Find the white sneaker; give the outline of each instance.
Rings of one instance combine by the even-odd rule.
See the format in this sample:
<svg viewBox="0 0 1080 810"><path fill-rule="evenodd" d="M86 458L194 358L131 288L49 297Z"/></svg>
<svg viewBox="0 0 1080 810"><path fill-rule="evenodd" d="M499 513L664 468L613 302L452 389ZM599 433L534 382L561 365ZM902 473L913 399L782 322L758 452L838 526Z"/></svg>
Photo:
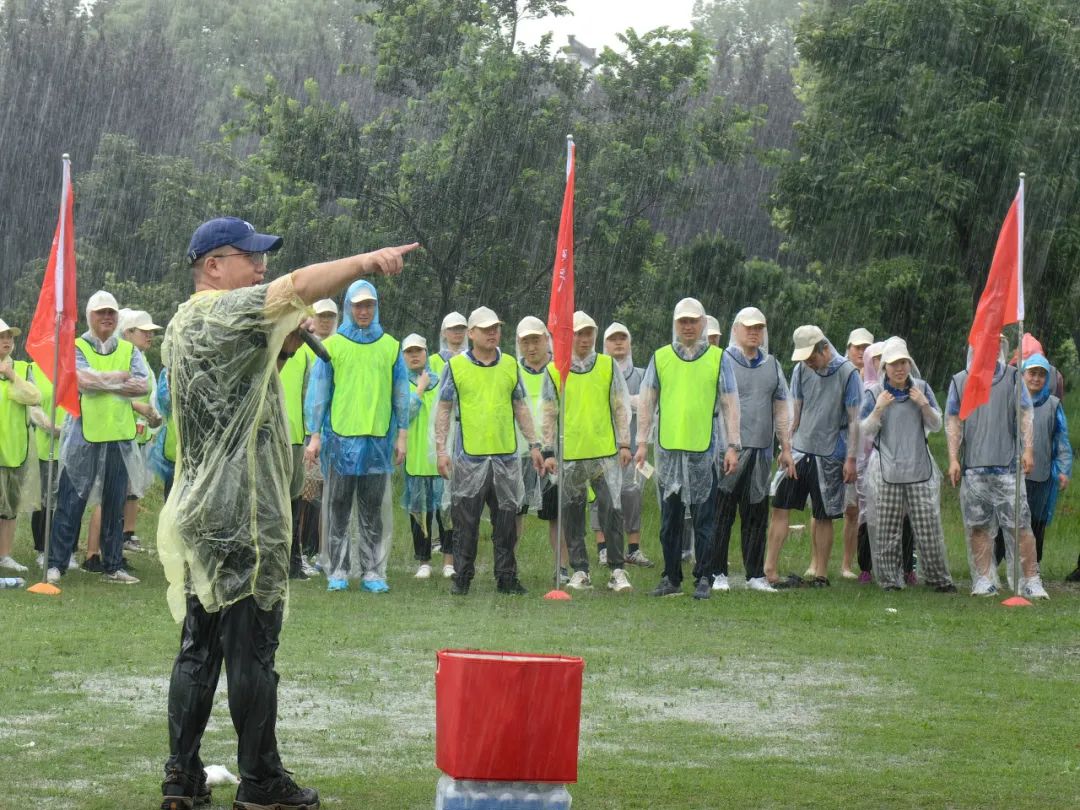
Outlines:
<svg viewBox="0 0 1080 810"><path fill-rule="evenodd" d="M721 591L725 592L730 590L730 586L727 575L722 574L718 574L714 576L711 588L714 591Z"/></svg>
<svg viewBox="0 0 1080 810"><path fill-rule="evenodd" d="M302 573L309 578L317 576L321 573L317 568L310 564L308 560L302 556L300 566Z"/></svg>
<svg viewBox="0 0 1080 810"><path fill-rule="evenodd" d="M44 562L44 552L38 552L36 556L36 565L39 569L43 566Z"/></svg>
<svg viewBox="0 0 1080 810"><path fill-rule="evenodd" d="M1045 589L1039 575L1028 578L1022 578L1021 583L1020 594L1024 597L1030 599L1044 599L1049 600L1049 595Z"/></svg>
<svg viewBox="0 0 1080 810"><path fill-rule="evenodd" d="M778 592L776 588L769 584L766 578L762 577L755 577L747 580L747 586L750 590L762 592L769 592L773 593Z"/></svg>
<svg viewBox="0 0 1080 810"><path fill-rule="evenodd" d="M430 578L432 573L432 569L430 565L426 563L419 566L414 577L419 580L426 580Z"/></svg>
<svg viewBox="0 0 1080 810"><path fill-rule="evenodd" d="M124 542L123 545L124 550L135 552L142 552L145 550L141 543L140 538L136 535L132 534L129 539Z"/></svg>
<svg viewBox="0 0 1080 810"><path fill-rule="evenodd" d="M607 584L607 588L617 593L629 591L633 589L623 568L613 569L610 579Z"/></svg>
<svg viewBox="0 0 1080 810"><path fill-rule="evenodd" d="M138 584L141 580L129 574L122 568L113 573L104 573L102 577L104 581L115 584L123 584L127 585Z"/></svg>
<svg viewBox="0 0 1080 810"><path fill-rule="evenodd" d="M28 570L27 566L21 564L9 555L6 555L0 558L0 567L15 571L20 573L27 572Z"/></svg>
<svg viewBox="0 0 1080 810"><path fill-rule="evenodd" d="M61 578L61 573L58 568L52 567L47 570L46 577L46 583L54 585L59 585Z"/></svg>
<svg viewBox="0 0 1080 810"><path fill-rule="evenodd" d="M448 579L454 576L456 572L454 566L450 565L443 565L443 575L444 579Z"/></svg>
<svg viewBox="0 0 1080 810"><path fill-rule="evenodd" d="M599 565L603 566L607 566L607 548L600 550L598 554L598 559Z"/></svg>
<svg viewBox="0 0 1080 810"><path fill-rule="evenodd" d="M971 592L971 596L992 596L997 594L998 590L989 577L978 577L973 584Z"/></svg>
<svg viewBox="0 0 1080 810"><path fill-rule="evenodd" d="M68 566L69 570L82 570L78 562L74 553L70 557Z"/></svg>
<svg viewBox="0 0 1080 810"><path fill-rule="evenodd" d="M575 571L567 584L568 587L578 590L592 589L592 585L590 577L588 573L583 571Z"/></svg>

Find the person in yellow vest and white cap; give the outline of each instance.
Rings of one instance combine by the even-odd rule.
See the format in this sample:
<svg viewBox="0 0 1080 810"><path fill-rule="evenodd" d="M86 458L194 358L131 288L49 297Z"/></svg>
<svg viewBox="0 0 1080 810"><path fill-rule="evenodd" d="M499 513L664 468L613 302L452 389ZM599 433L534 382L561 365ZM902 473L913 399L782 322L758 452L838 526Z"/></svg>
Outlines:
<svg viewBox="0 0 1080 810"><path fill-rule="evenodd" d="M845 505L843 529L843 552L841 574L844 579L859 579L853 568L858 550L859 508L858 491L863 489L863 483L857 479L856 483L847 484L845 490ZM865 381L864 368L864 355L867 348L875 342L874 336L867 328L857 327L850 332L847 343L846 357L855 367L859 374L861 381Z"/></svg>
<svg viewBox="0 0 1080 810"><path fill-rule="evenodd" d="M36 507L40 490L36 450L36 446L31 439L29 409L40 404L40 393L34 385L29 362L12 359L15 340L21 333L20 329L9 325L0 318L0 568L22 573L29 569L11 556L18 512L32 512Z"/></svg>
<svg viewBox="0 0 1080 810"><path fill-rule="evenodd" d="M630 444L630 397L622 374L610 356L596 353L597 325L585 312L577 311L573 317L574 336L570 369L565 388L564 422L560 425L560 395L555 378L548 376L544 386L543 433L545 468L551 474L558 473L562 507L561 522L573 573L568 584L573 589L592 588L585 538L588 488L595 492L598 511L606 542L607 564L613 570L606 587L616 592L631 591L632 587L624 571L624 531L620 498L624 473L632 475ZM562 467L557 466L556 453L561 431L562 437Z"/></svg>
<svg viewBox="0 0 1080 810"><path fill-rule="evenodd" d="M450 482L452 523L454 528L455 573L450 594L467 595L474 575L479 522L485 505L490 509L494 550L494 571L499 593L526 594L518 576L515 549L517 538L515 519L525 494L517 454L516 424L529 445L534 467L539 475L544 464L516 359L499 350L502 322L489 307L479 307L471 312L467 324L471 349L452 357L445 367L439 389L435 434L438 470ZM454 444L450 444L451 417L456 414Z"/></svg>
<svg viewBox="0 0 1080 810"><path fill-rule="evenodd" d="M721 433L716 414L722 414L723 435L727 437L722 469L725 474L734 473L738 465L740 422L738 387L731 361L722 350L707 343L705 310L698 300L684 297L674 308L672 342L655 351L647 368L639 396L638 429L635 463L639 469L645 463L656 413L655 461L661 500L661 541L665 563L664 574L652 595L671 596L682 594L682 537L687 511L692 519L696 560L693 571L696 599L709 599L711 592L711 548L715 531L718 476L716 456L721 453Z"/></svg>
<svg viewBox="0 0 1080 810"><path fill-rule="evenodd" d="M119 584L134 584L139 581L123 568L123 509L128 490L140 497L146 484L145 464L135 441L137 434L136 414L131 402L149 393L149 370L141 352L133 344L117 336L119 307L114 296L106 291L96 291L85 306L89 329L75 341L81 416L68 421L62 449L58 502L50 540L47 580L55 584L66 571L87 504L102 503L101 549L104 580Z"/></svg>
<svg viewBox="0 0 1080 810"><path fill-rule="evenodd" d="M311 305L314 313L313 333L321 340L326 340L337 330L339 311L336 302L332 299L322 299Z"/></svg>
<svg viewBox="0 0 1080 810"><path fill-rule="evenodd" d="M302 581L308 579L310 569L306 564L301 551L300 532L300 495L304 485L305 473L304 453L307 435L304 417L305 398L311 371L316 359L310 347L305 343L282 363L279 374L285 407L292 461L292 469L289 488L289 493L292 515L289 578ZM329 318L330 324L336 324L336 304ZM320 316L317 310L313 325L317 328ZM312 306L313 311L323 301Z"/></svg>
<svg viewBox="0 0 1080 810"><path fill-rule="evenodd" d="M467 319L460 312L454 311L445 316L441 325L439 339L440 348L438 353L429 356L429 364L433 370L440 373L452 357L463 352L468 349L467 329Z"/></svg>

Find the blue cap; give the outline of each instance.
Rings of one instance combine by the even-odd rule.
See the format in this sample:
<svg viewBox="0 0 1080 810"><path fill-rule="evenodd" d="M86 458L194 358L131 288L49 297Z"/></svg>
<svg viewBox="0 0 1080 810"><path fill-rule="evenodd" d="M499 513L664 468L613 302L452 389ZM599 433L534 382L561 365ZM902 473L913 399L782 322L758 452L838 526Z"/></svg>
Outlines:
<svg viewBox="0 0 1080 810"><path fill-rule="evenodd" d="M233 246L242 251L253 252L270 252L278 250L284 241L282 237L257 233L253 225L244 220L234 217L220 217L205 222L196 229L192 236L186 256L192 264L201 256L216 248L227 245Z"/></svg>
<svg viewBox="0 0 1080 810"><path fill-rule="evenodd" d="M1040 353L1033 353L1023 362L1023 370L1026 370L1030 368L1041 368L1049 375L1050 365L1045 356Z"/></svg>

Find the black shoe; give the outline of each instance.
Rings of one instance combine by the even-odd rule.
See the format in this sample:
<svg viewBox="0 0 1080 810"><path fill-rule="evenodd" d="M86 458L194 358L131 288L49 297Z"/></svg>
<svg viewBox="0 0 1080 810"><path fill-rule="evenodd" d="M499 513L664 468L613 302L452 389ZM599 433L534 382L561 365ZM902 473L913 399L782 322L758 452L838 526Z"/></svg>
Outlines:
<svg viewBox="0 0 1080 810"><path fill-rule="evenodd" d="M264 784L257 786L245 780L241 780L233 805L233 810L318 810L320 804L318 792L310 788L300 788L287 773L278 776Z"/></svg>
<svg viewBox="0 0 1080 810"><path fill-rule="evenodd" d="M944 584L941 584L934 587L934 591L938 593L957 593L957 587L952 583L948 583Z"/></svg>
<svg viewBox="0 0 1080 810"><path fill-rule="evenodd" d="M799 576L795 574L789 574L786 578L775 582L768 582L773 587L779 590L796 588L801 587L805 584L804 580Z"/></svg>
<svg viewBox="0 0 1080 810"><path fill-rule="evenodd" d="M470 582L467 580L462 580L456 575L452 578L450 592L451 595L463 596L469 594Z"/></svg>
<svg viewBox="0 0 1080 810"><path fill-rule="evenodd" d="M709 577L701 577L698 581L693 594L693 598L696 600L703 600L711 598L711 586L709 581Z"/></svg>
<svg viewBox="0 0 1080 810"><path fill-rule="evenodd" d="M657 586L651 593L652 596L660 597L679 596L683 593L681 586L672 584L670 580L667 576L663 576Z"/></svg>
<svg viewBox="0 0 1080 810"><path fill-rule="evenodd" d="M95 554L87 557L81 565L82 570L93 573L104 573L104 568L100 556Z"/></svg>
<svg viewBox="0 0 1080 810"><path fill-rule="evenodd" d="M1077 568L1065 577L1065 582L1080 582L1080 565L1078 565Z"/></svg>
<svg viewBox="0 0 1080 810"><path fill-rule="evenodd" d="M136 567L131 564L128 558L122 556L122 562L121 567L127 571L131 572L137 570Z"/></svg>
<svg viewBox="0 0 1080 810"><path fill-rule="evenodd" d="M831 583L827 577L819 576L815 576L811 583L811 587L818 588L830 587Z"/></svg>
<svg viewBox="0 0 1080 810"><path fill-rule="evenodd" d="M515 595L523 595L527 594L527 590L520 582L516 576L499 579L497 583L497 593Z"/></svg>
<svg viewBox="0 0 1080 810"><path fill-rule="evenodd" d="M211 804L211 791L206 782L205 771L201 773L197 780L177 769L169 769L162 784L162 791L163 799L160 806L162 810L190 810L196 807L205 806Z"/></svg>
<svg viewBox="0 0 1080 810"><path fill-rule="evenodd" d="M291 566L288 579L293 580L305 581L311 578L298 567L292 568Z"/></svg>

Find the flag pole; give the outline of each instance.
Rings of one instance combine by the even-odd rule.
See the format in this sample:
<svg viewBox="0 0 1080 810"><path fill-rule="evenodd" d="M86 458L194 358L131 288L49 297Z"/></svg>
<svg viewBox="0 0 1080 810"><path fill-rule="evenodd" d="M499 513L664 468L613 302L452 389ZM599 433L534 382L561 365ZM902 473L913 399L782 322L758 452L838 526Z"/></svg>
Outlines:
<svg viewBox="0 0 1080 810"><path fill-rule="evenodd" d="M1018 331L1017 366L1015 393L1016 432L1015 441L1016 469L1015 476L1013 551L1013 592L1020 595L1021 570L1020 547L1022 489L1024 485L1024 476L1022 466L1022 428L1021 409L1023 378L1023 345L1024 323L1023 288L1024 202L1024 189L1025 173L1019 174L1018 235L1017 255L1018 267L1017 271Z"/></svg>

